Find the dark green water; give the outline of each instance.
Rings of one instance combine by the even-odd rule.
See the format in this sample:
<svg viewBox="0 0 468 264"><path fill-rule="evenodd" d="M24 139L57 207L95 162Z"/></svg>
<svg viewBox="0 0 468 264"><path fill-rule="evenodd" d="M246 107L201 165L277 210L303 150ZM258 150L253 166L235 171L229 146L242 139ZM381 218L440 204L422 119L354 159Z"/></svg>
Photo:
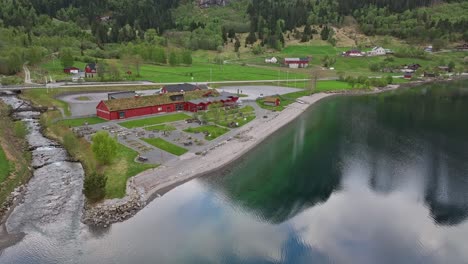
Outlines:
<svg viewBox="0 0 468 264"><path fill-rule="evenodd" d="M377 95L328 98L272 137L233 166L215 174L186 183L153 202L136 216L107 230L93 231L84 226L60 237L49 236L47 229L36 230L32 228L21 243L4 251L0 263L468 263L468 82L457 82L448 84L427 86Z"/></svg>

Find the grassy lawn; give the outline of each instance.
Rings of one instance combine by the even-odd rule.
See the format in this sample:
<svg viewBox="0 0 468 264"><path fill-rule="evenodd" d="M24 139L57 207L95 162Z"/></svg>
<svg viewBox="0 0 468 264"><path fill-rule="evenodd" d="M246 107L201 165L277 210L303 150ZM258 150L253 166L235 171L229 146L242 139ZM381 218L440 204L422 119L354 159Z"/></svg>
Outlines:
<svg viewBox="0 0 468 264"><path fill-rule="evenodd" d="M9 175L10 171L10 164L6 157L6 156L1 146L0 147L0 183L4 181Z"/></svg>
<svg viewBox="0 0 468 264"><path fill-rule="evenodd" d="M336 48L330 45L322 45L318 46L314 45L303 45L299 46L291 45L292 46L288 46L284 49L283 49L281 53L285 55L289 55L303 57L317 55L336 55L341 53L342 52L347 50L347 48Z"/></svg>
<svg viewBox="0 0 468 264"><path fill-rule="evenodd" d="M222 81L249 80L268 80L285 79L289 76L289 79L297 78L299 79L306 78L307 74L297 73L289 73L289 75L284 71L280 71L276 69L245 66L237 64L229 64L219 65L201 62L194 62L193 66L187 67L182 66L176 67L153 65L146 64L141 67L140 74L142 75L141 80L147 80L157 82L199 82Z"/></svg>
<svg viewBox="0 0 468 264"><path fill-rule="evenodd" d="M127 180L131 177L136 175L141 172L151 168L158 167L155 165L138 163L134 161L138 154L137 152L120 144L118 144L117 156L112 165L107 167L103 173L107 176L106 191L106 198L110 199L115 198L121 198L125 195L126 191L126 186Z"/></svg>
<svg viewBox="0 0 468 264"><path fill-rule="evenodd" d="M118 124L126 128L132 128L141 127L159 124L173 122L183 120L190 118L192 117L184 113L177 113L175 114L167 115L151 117L148 118L129 121L123 122Z"/></svg>
<svg viewBox="0 0 468 264"><path fill-rule="evenodd" d="M232 109L226 110L222 109L209 109L206 113L206 120L225 127L229 127L229 124L232 122L238 123L239 127L240 127L255 119L255 109L251 106L246 106L239 109ZM219 111L218 121L216 121L216 111Z"/></svg>
<svg viewBox="0 0 468 264"><path fill-rule="evenodd" d="M263 100L260 99L256 100L257 104L261 107L265 109L277 111L282 111L288 105L295 102L297 98L299 98L305 96L310 95L310 91L308 90L303 90L305 91L300 91L286 94L279 96L281 103L279 106L274 106L264 105Z"/></svg>
<svg viewBox="0 0 468 264"><path fill-rule="evenodd" d="M184 131L190 133L203 133L205 132L210 133L204 137L207 140L212 140L228 132L230 130L226 128L214 125L205 125L207 126L202 126L198 127L190 128L185 129Z"/></svg>
<svg viewBox="0 0 468 264"><path fill-rule="evenodd" d="M70 116L71 115L69 107L67 103L63 101L56 99L55 100L55 96L61 93L59 89L47 89L43 88L45 89L34 89L24 90L23 92L23 96L28 99L32 101L34 105L49 106L54 106L58 108L62 108L66 116Z"/></svg>
<svg viewBox="0 0 468 264"><path fill-rule="evenodd" d="M74 99L77 99L75 100L84 101L90 101L90 98L87 96L80 96Z"/></svg>
<svg viewBox="0 0 468 264"><path fill-rule="evenodd" d="M177 145L171 143L161 138L141 138L141 139L149 144L154 146L165 151L178 156L185 154L188 150L184 148Z"/></svg>
<svg viewBox="0 0 468 264"><path fill-rule="evenodd" d="M90 117L86 118L79 118L63 120L59 121L59 123L70 127L74 127L83 126L85 122L88 122L89 125L92 125L107 122L107 120L102 119L98 117Z"/></svg>
<svg viewBox="0 0 468 264"><path fill-rule="evenodd" d="M63 72L63 67L59 59L56 60L51 60L41 64L41 68L45 69L48 73L49 76L50 74L55 81L62 80L71 80L72 75ZM73 66L79 68L79 69L84 70L86 63L78 61L75 61Z"/></svg>
<svg viewBox="0 0 468 264"><path fill-rule="evenodd" d="M350 85L348 83L339 81L318 81L317 84L315 91L315 92L334 91L341 90L345 90L352 89Z"/></svg>
<svg viewBox="0 0 468 264"><path fill-rule="evenodd" d="M150 131L156 131L154 130L161 131L173 131L177 129L175 127L170 125L163 124L161 125L157 125L146 127L145 126L145 130Z"/></svg>

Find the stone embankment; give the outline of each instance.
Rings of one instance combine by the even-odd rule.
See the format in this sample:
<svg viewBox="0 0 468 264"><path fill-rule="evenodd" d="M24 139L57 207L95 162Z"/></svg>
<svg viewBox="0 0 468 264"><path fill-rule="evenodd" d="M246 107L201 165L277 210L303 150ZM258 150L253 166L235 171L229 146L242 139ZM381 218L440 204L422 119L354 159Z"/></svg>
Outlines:
<svg viewBox="0 0 468 264"><path fill-rule="evenodd" d="M84 207L82 218L82 222L88 225L106 228L107 227L114 223L121 222L128 219L133 216L147 204L142 198L141 192L138 191L135 186L132 179L127 182L127 195L121 199L115 199L105 200L104 202L93 204L86 203Z"/></svg>

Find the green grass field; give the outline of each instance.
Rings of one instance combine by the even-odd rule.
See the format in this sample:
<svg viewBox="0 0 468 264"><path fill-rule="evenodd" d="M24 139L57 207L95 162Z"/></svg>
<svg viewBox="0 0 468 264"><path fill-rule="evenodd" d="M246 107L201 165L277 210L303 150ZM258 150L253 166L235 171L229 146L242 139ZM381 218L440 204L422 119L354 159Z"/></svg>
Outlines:
<svg viewBox="0 0 468 264"><path fill-rule="evenodd" d="M59 121L58 123L71 127L75 127L82 126L85 124L86 121L89 125L92 125L107 122L107 120L102 119L98 117L90 117L86 118L79 118L63 120Z"/></svg>
<svg viewBox="0 0 468 264"><path fill-rule="evenodd" d="M140 138L147 143L165 151L178 156L185 154L188 150L184 148L169 142L161 138Z"/></svg>
<svg viewBox="0 0 468 264"><path fill-rule="evenodd" d="M339 54L342 52L347 50L347 48L336 48L330 45L316 46L311 46L307 45L301 46L297 46L291 45L282 50L281 53L285 55L289 55L303 57L317 55L330 55L330 56Z"/></svg>
<svg viewBox="0 0 468 264"><path fill-rule="evenodd" d="M150 131L156 131L154 130L163 131L173 131L177 129L175 127L170 125L163 124L161 125L157 125L146 127L145 126L145 130Z"/></svg>
<svg viewBox="0 0 468 264"><path fill-rule="evenodd" d="M229 64L219 65L207 63L196 63L190 67L176 67L153 65L146 64L141 67L140 73L141 75L140 80L147 80L157 82L208 82L212 81L261 80L273 80L290 78L289 79L297 78L300 79L307 78L307 75L302 73L290 73L288 74L284 71L280 71L276 69L264 68L247 66L243 66L238 64Z"/></svg>
<svg viewBox="0 0 468 264"><path fill-rule="evenodd" d="M117 156L113 163L113 165L108 167L103 173L107 176L106 191L106 199L121 198L125 196L127 180L131 177L136 175L141 172L151 168L157 167L157 165L145 164L138 163L134 161L138 154L137 152L120 144L118 144Z"/></svg>
<svg viewBox="0 0 468 264"><path fill-rule="evenodd" d="M151 117L147 118L129 121L123 122L118 124L126 128L132 128L148 126L179 121L190 118L192 117L184 113L177 113L175 114L167 115Z"/></svg>
<svg viewBox="0 0 468 264"><path fill-rule="evenodd" d="M56 99L54 97L62 92L64 92L59 89L28 89L30 90L25 90L23 91L23 95L28 99L32 101L35 105L48 106L54 106L63 109L64 113L67 117L71 115L70 111L69 106L66 102Z"/></svg>
<svg viewBox="0 0 468 264"><path fill-rule="evenodd" d="M63 70L64 69L60 61L61 60L50 60L41 64L41 68L45 69L47 72L49 76L50 74L55 81L64 80L71 80L72 75L70 74L64 73ZM78 68L82 70L84 70L86 63L78 61L75 61L73 66Z"/></svg>
<svg viewBox="0 0 468 264"><path fill-rule="evenodd" d="M207 140L212 140L220 136L221 136L229 131L229 129L222 127L214 125L205 125L207 126L202 126L198 127L190 128L185 129L184 131L190 133L203 133L205 132L210 133L204 137Z"/></svg>
<svg viewBox="0 0 468 264"><path fill-rule="evenodd" d="M0 183L4 181L9 175L10 171L10 164L6 157L6 156L2 148L0 146Z"/></svg>

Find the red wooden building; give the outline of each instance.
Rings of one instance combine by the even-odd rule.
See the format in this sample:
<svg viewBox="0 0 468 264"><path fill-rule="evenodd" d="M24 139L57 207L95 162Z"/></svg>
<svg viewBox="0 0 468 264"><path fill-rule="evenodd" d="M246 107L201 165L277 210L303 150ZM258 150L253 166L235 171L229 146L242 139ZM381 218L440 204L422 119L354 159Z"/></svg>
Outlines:
<svg viewBox="0 0 468 264"><path fill-rule="evenodd" d="M281 102L279 98L275 97L267 97L263 99L263 101L264 105L275 106L279 106Z"/></svg>
<svg viewBox="0 0 468 264"><path fill-rule="evenodd" d="M97 72L97 65L94 63L88 63L85 67L84 72L85 70L85 77L94 77L94 74L98 73Z"/></svg>
<svg viewBox="0 0 468 264"><path fill-rule="evenodd" d="M206 91L197 91L178 94L164 94L138 97L134 98L123 98L102 101L96 106L97 116L107 120L115 120L161 113L166 113L178 111L185 111L196 112L202 110L207 110L208 106L213 103L222 103L224 106L236 104L238 97L227 93L220 94L214 90L207 93Z"/></svg>
<svg viewBox="0 0 468 264"><path fill-rule="evenodd" d="M68 73L69 74L74 73L74 74L79 72L79 68L75 67L68 67L63 69L64 73Z"/></svg>

